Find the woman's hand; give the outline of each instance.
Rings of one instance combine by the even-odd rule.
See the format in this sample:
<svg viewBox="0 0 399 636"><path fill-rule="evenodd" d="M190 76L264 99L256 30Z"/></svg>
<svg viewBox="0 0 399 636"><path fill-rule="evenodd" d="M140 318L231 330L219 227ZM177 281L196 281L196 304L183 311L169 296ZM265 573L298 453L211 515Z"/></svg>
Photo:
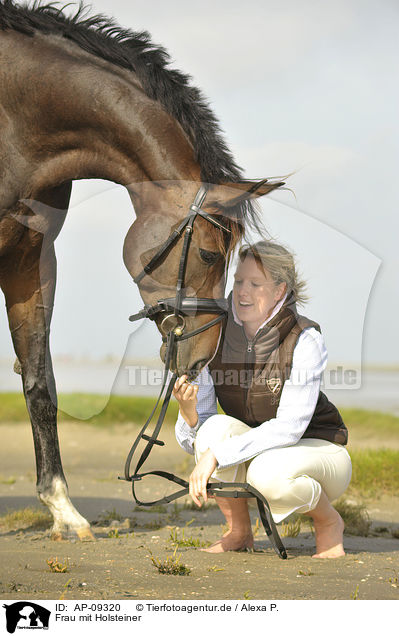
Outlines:
<svg viewBox="0 0 399 636"><path fill-rule="evenodd" d="M198 416L196 408L197 402L198 385L193 385L188 382L187 375L183 375L176 380L172 393L179 403L179 407L181 414L190 427L195 427L198 421Z"/></svg>
<svg viewBox="0 0 399 636"><path fill-rule="evenodd" d="M202 506L198 496L202 496L205 504L208 498L206 486L210 477L217 466L217 459L209 448L202 456L189 478L189 493L196 504L200 507Z"/></svg>

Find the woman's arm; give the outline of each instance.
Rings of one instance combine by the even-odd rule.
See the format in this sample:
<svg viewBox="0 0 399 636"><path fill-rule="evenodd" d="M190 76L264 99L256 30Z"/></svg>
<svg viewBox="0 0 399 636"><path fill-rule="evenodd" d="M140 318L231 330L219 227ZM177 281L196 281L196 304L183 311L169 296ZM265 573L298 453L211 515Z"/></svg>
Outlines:
<svg viewBox="0 0 399 636"><path fill-rule="evenodd" d="M204 368L192 384L198 385L196 410L198 417L196 425L192 427L184 418L180 410L176 423L175 432L177 441L183 450L194 455L194 450L193 445L197 431L205 420L209 417L217 413L217 405L215 392L211 374L210 373L208 367Z"/></svg>
<svg viewBox="0 0 399 636"><path fill-rule="evenodd" d="M223 442L211 445L211 449L216 458L220 468L224 468L244 462L271 448L289 446L296 444L304 433L313 415L319 395L322 374L327 364L327 353L322 335L312 327L303 331L299 337L294 351L292 368L290 376L284 384L276 417L241 435L233 437Z"/></svg>

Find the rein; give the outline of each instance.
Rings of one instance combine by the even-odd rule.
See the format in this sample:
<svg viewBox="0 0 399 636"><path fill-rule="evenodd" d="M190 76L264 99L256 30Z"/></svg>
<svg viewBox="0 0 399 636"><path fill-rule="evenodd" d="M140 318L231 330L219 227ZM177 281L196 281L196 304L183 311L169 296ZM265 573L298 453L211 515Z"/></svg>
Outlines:
<svg viewBox="0 0 399 636"><path fill-rule="evenodd" d="M145 305L141 311L129 317L130 322L148 317L153 320L160 315L166 314L161 323L161 329L165 334L162 341L166 342L165 364L162 385L156 403L145 424L139 433L130 450L125 463L124 476L119 478L132 483L132 493L137 505L148 506L169 503L189 493L189 482L166 471L157 470L140 473L141 468L148 457L154 445L165 446L158 438L178 374L174 372L168 383L168 373L179 342L194 336L222 321L227 313L227 299L217 299L184 297L184 282L188 252L190 245L194 222L197 216L202 217L224 232L230 233L230 229L201 209L208 190L206 186L201 185L186 217L178 227L168 238L151 260L133 281L138 284L145 275L150 274L158 265L162 258L184 233L182 250L179 266L175 298L160 299L155 305ZM207 494L217 496L223 490L223 497L246 498L256 498L261 521L274 549L280 558L287 559L287 554L278 533L266 498L248 483L224 482L207 483ZM148 475L156 475L183 487L174 493L157 500L145 502L139 500L135 491L135 484ZM184 333L186 315L197 314L197 312L216 313L217 317L189 333ZM157 422L151 435L145 433L156 411L166 386L167 387ZM130 469L134 454L141 440L145 440L147 444L138 460L132 475ZM233 490L224 491L227 487Z"/></svg>

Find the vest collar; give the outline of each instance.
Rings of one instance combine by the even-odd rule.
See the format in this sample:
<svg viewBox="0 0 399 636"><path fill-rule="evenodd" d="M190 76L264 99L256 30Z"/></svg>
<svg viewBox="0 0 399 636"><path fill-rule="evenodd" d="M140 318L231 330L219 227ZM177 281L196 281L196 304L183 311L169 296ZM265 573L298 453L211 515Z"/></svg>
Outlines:
<svg viewBox="0 0 399 636"><path fill-rule="evenodd" d="M276 312L272 314L259 329L251 342L251 349L254 353L255 359L263 360L273 351L277 349L297 322L298 315L296 309L295 299L292 292L288 297L282 300L281 308L275 307ZM222 347L222 361L238 362L242 362L245 357L245 353L248 349L249 342L245 334L243 326L238 323L234 318L232 300L232 293L230 293L228 298L229 304L229 315L224 331Z"/></svg>

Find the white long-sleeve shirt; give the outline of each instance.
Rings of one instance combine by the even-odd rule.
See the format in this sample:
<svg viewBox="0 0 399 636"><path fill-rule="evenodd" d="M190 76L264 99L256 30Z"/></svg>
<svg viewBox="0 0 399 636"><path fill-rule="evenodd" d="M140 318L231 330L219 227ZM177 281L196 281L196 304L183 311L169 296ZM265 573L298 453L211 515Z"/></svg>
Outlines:
<svg viewBox="0 0 399 636"><path fill-rule="evenodd" d="M323 337L315 328L308 328L301 333L294 350L290 377L284 383L276 416L243 434L210 446L221 469L244 462L271 448L295 445L305 432L314 412L319 394L322 375L327 363L327 353ZM189 453L194 454L193 444L197 431L207 418L217 413L217 402L212 377L207 366L198 375L195 383L199 384L197 400L198 423L193 429L187 424L180 413L176 423L176 437L180 446ZM260 329L278 312L285 299L282 300L273 313Z"/></svg>

